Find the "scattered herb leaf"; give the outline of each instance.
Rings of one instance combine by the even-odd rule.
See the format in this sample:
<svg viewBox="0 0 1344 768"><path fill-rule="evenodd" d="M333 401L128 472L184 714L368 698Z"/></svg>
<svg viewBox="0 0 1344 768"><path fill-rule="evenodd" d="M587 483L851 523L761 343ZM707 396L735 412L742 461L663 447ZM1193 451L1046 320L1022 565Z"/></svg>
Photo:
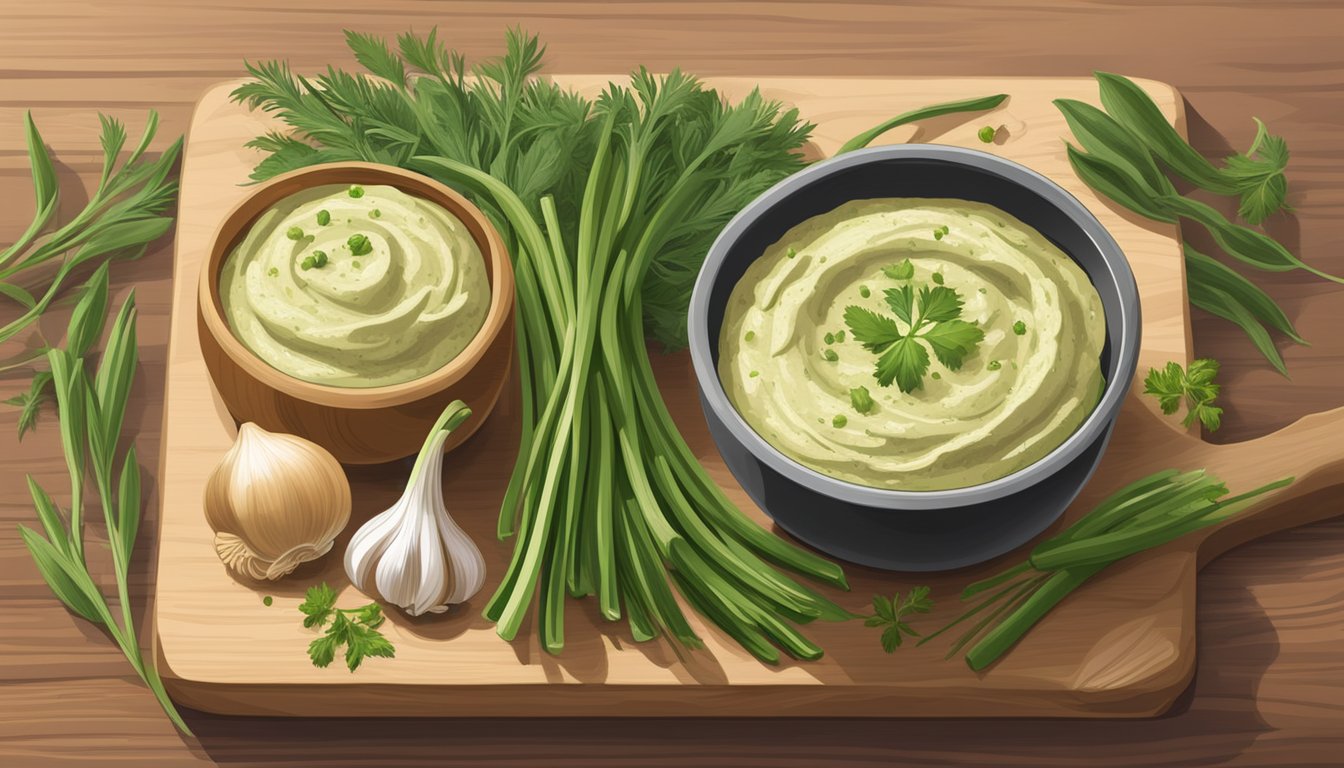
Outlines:
<svg viewBox="0 0 1344 768"><path fill-rule="evenodd" d="M992 126L986 125L978 129L977 136L982 143L994 143L997 130Z"/></svg>
<svg viewBox="0 0 1344 768"><path fill-rule="evenodd" d="M894 280L910 280L914 275L914 264L907 258L897 264L887 266L883 268L883 273L888 277Z"/></svg>
<svg viewBox="0 0 1344 768"><path fill-rule="evenodd" d="M1024 322L1020 320L1013 323L1012 329L1015 335L1025 335L1026 331L1026 326Z"/></svg>
<svg viewBox="0 0 1344 768"><path fill-rule="evenodd" d="M873 601L874 615L865 617L865 627L882 627L881 643L884 651L891 654L902 645L904 636L920 637L920 633L909 626L905 619L908 615L929 613L934 608L934 602L929 596L931 589L926 586L918 586L910 589L903 602L899 593L894 594L891 598L875 594Z"/></svg>
<svg viewBox="0 0 1344 768"><path fill-rule="evenodd" d="M1210 359L1197 359L1191 362L1188 372L1172 360L1162 369L1150 369L1146 378L1144 393L1156 396L1163 412L1168 415L1175 414L1183 400L1189 409L1182 423L1188 427L1197 420L1212 432L1220 428L1222 409L1213 404L1220 391L1220 386L1213 381L1220 367L1217 361Z"/></svg>
<svg viewBox="0 0 1344 768"><path fill-rule="evenodd" d="M359 608L343 609L335 607L336 593L325 582L307 590L304 602L298 608L304 615L303 627L308 628L326 628L325 634L310 643L308 652L315 667L325 668L332 662L341 646L345 646L345 660L350 671L354 672L366 657L395 657L395 647L377 630L385 620L378 603L370 603Z"/></svg>
<svg viewBox="0 0 1344 768"><path fill-rule="evenodd" d="M850 396L851 404L855 411L861 414L865 415L871 412L875 404L868 389L864 385L850 389Z"/></svg>

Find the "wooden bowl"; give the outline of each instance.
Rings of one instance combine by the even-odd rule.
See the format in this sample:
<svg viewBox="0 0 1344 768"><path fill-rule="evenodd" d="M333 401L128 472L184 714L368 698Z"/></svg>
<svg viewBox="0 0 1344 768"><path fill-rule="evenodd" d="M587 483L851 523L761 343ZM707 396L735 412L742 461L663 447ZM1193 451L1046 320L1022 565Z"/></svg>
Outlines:
<svg viewBox="0 0 1344 768"><path fill-rule="evenodd" d="M446 450L459 445L480 427L493 409L509 373L514 346L514 276L508 254L497 231L481 211L459 193L432 179L393 167L367 163L347 162L315 166L280 175L256 187L250 196L229 212L216 232L199 280L198 330L203 357L224 405L239 423L253 421L265 429L302 436L328 449L343 464L372 464L386 462L417 453L437 417L451 400L461 399L473 409L473 417L447 439ZM483 254L492 299L480 331L461 353L438 370L409 382L370 388L335 387L307 382L285 374L259 358L234 336L225 318L219 292L219 277L224 260L260 215L281 200L304 189L327 184L388 185L443 207L464 223Z"/></svg>

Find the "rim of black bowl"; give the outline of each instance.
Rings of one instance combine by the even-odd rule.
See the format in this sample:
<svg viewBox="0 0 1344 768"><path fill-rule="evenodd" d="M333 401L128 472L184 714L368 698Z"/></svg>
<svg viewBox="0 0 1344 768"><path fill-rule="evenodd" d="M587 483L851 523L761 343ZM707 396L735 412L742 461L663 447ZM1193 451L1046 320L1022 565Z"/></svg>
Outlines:
<svg viewBox="0 0 1344 768"><path fill-rule="evenodd" d="M875 508L928 510L991 502L1029 488L1054 474L1106 433L1116 416L1130 387L1136 367L1140 334L1138 290L1131 268L1118 243L1078 199L1046 177L1015 162L983 151L940 145L893 145L857 150L815 164L780 181L737 214L714 241L694 285L688 313L688 335L692 361L700 391L705 401L738 442L767 466L811 490L842 501ZM1077 430L1052 451L1034 463L1001 478L986 483L954 489L923 491L890 490L857 484L823 474L792 459L764 440L743 418L729 400L718 377L711 346L719 341L708 337L709 296L728 253L762 213L827 176L863 164L894 160L929 160L964 165L1000 176L1033 192L1068 216L1084 233L1100 253L1120 296L1120 318L1106 317L1120 329L1116 376L1107 381L1101 400Z"/></svg>

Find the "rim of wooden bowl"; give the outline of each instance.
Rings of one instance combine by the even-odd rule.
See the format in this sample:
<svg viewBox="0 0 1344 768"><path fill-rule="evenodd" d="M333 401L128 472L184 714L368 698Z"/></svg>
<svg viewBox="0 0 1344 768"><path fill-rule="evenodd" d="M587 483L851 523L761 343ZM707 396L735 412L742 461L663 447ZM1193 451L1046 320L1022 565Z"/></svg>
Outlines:
<svg viewBox="0 0 1344 768"><path fill-rule="evenodd" d="M217 229L199 279L198 306L207 329L229 359L252 378L273 389L306 402L347 409L369 409L408 404L438 393L464 378L481 361L512 313L514 301L514 277L511 263L499 233L482 211L457 191L428 177L395 167L363 162L341 162L311 166L279 175L254 187L246 198L229 211ZM403 383L368 388L332 386L305 381L280 371L256 355L236 337L226 321L219 293L220 274L224 260L260 215L283 199L305 189L330 184L384 184L443 207L464 223L482 252L491 289L491 301L485 319L473 339L456 357L432 372Z"/></svg>

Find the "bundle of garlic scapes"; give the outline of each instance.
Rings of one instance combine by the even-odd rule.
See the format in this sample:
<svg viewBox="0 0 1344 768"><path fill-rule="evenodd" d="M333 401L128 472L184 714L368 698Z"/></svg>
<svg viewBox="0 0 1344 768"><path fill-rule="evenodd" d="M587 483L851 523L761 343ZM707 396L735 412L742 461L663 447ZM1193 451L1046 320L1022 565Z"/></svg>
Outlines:
<svg viewBox="0 0 1344 768"><path fill-rule="evenodd" d="M354 534L345 555L345 570L353 586L365 593L400 607L412 616L446 611L449 605L465 602L481 589L485 576L485 563L479 550L446 511L441 484L443 446L449 434L472 414L461 400L451 402L431 430L415 462L404 493L396 504L369 520Z"/></svg>

